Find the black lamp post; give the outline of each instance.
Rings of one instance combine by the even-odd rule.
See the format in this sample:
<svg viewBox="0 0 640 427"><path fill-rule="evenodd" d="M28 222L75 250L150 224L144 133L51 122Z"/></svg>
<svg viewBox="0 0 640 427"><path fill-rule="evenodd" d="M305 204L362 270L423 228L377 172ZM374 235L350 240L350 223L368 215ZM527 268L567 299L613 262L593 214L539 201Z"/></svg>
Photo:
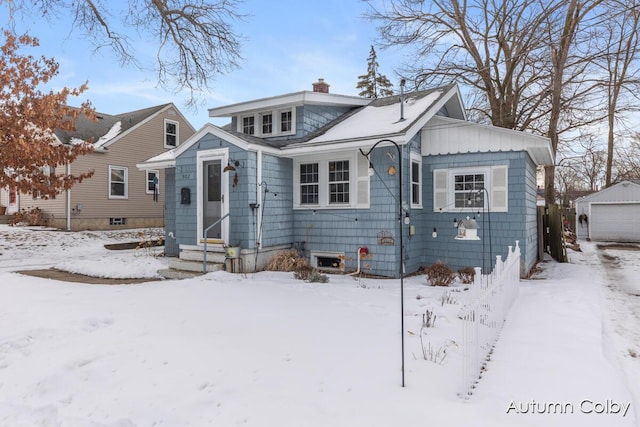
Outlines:
<svg viewBox="0 0 640 427"><path fill-rule="evenodd" d="M400 279L401 301L401 352L402 362L401 366L402 378L402 387L405 387L404 350L404 284L403 280L404 276L404 259L403 236L404 229L403 224L402 190L402 165L403 161L401 148L397 143L389 139L382 139L375 143L367 153L365 153L360 149L361 154L368 158L371 152L381 143L389 143L394 145L397 149L399 162L398 172L399 186L398 209L398 216L400 231L399 237L400 247L400 256L399 269Z"/></svg>

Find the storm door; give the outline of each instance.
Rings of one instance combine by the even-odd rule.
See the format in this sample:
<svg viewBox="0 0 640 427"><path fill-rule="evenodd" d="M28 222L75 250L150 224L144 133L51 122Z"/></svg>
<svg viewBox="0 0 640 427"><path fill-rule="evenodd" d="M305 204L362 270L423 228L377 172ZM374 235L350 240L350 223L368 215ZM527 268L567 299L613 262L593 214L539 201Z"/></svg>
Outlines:
<svg viewBox="0 0 640 427"><path fill-rule="evenodd" d="M222 160L212 160L203 163L203 193L202 197L203 203L203 228L206 228L218 221L222 216L224 200L224 194L222 190ZM218 223L207 232L207 239L222 240L222 224Z"/></svg>

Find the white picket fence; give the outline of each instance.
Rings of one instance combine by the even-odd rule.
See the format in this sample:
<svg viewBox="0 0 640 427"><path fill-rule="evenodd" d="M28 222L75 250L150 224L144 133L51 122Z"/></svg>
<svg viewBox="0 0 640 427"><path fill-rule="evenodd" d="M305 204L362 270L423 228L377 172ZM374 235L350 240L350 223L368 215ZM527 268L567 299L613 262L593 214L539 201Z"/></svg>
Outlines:
<svg viewBox="0 0 640 427"><path fill-rule="evenodd" d="M475 268L475 273L474 283L470 290L470 302L461 309L459 317L462 321L462 350L463 354L462 381L459 396L465 399L472 395L476 384L479 380L499 335L507 314L517 295L520 276L520 243L516 241L515 248L509 245L509 250L506 260L502 261L500 254L496 258L495 268L491 274L483 275L479 267Z"/></svg>

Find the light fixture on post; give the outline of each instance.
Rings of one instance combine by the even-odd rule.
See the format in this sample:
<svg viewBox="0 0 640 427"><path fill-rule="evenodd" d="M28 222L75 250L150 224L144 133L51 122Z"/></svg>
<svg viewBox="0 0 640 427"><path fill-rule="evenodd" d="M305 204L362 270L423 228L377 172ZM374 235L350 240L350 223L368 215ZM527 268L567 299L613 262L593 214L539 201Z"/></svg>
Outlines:
<svg viewBox="0 0 640 427"><path fill-rule="evenodd" d="M405 375L404 326L404 270L404 257L403 240L404 228L402 198L402 163L403 159L402 155L402 151L399 145L391 139L383 139L376 142L366 154L360 148L360 153L368 159L373 150L381 143L389 143L394 145L398 153L398 174L399 184L398 211L399 233L400 255L399 269L400 279L401 317L401 353L402 361L401 365L402 381L402 387L405 387ZM373 168L371 161L369 161L369 174L371 177Z"/></svg>

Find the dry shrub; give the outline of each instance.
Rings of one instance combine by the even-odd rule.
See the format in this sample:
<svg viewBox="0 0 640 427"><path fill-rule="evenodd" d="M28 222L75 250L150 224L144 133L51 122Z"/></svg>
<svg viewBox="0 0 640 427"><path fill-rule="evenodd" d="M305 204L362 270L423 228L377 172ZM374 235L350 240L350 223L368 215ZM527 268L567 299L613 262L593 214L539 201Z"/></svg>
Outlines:
<svg viewBox="0 0 640 427"><path fill-rule="evenodd" d="M437 263L425 268L428 283L433 286L447 286L452 283L455 278L455 273L446 265L442 263Z"/></svg>
<svg viewBox="0 0 640 427"><path fill-rule="evenodd" d="M469 284L473 283L475 275L475 269L471 267L467 267L459 269L457 273L458 277L463 284Z"/></svg>
<svg viewBox="0 0 640 427"><path fill-rule="evenodd" d="M295 272L309 266L308 265L306 259L299 255L296 249L290 249L279 253L273 257L267 267L267 271Z"/></svg>
<svg viewBox="0 0 640 427"><path fill-rule="evenodd" d="M299 269L294 272L294 279L306 281L312 283L327 283L329 280L328 276L324 275L316 269L306 266Z"/></svg>
<svg viewBox="0 0 640 427"><path fill-rule="evenodd" d="M10 221L10 225L47 226L49 223L49 219L47 214L43 210L37 207L28 211L25 209L23 209L18 212L14 213Z"/></svg>

